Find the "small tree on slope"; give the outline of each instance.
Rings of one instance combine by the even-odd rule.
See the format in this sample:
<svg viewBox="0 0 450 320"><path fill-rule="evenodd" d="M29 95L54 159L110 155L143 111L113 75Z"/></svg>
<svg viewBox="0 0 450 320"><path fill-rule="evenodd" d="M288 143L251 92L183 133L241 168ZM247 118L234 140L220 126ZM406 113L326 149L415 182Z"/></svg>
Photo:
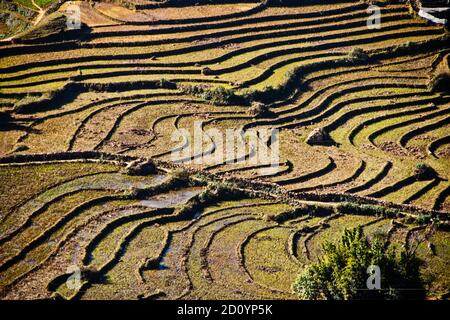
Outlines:
<svg viewBox="0 0 450 320"><path fill-rule="evenodd" d="M419 263L415 256L415 251L410 251L403 249L398 253L392 248L386 250L384 243L379 236L370 243L360 227L350 230L345 230L341 239L336 245L328 242L323 245L324 255L319 262L308 267L301 273L293 285L293 290L301 299L330 299L334 300L371 299L406 299L410 298L417 299L423 298L424 291L419 276ZM381 289L368 290L367 285L368 274L366 269L373 264L379 267L381 272Z"/></svg>

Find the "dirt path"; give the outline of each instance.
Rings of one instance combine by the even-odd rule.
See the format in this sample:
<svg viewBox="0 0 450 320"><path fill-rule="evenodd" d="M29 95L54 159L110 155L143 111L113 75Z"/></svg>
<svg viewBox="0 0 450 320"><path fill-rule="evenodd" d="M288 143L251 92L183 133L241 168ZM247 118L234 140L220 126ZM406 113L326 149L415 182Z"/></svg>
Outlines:
<svg viewBox="0 0 450 320"><path fill-rule="evenodd" d="M43 10L40 6L36 4L35 0L31 0L32 4L39 10L39 14L38 15L33 22L33 25L36 25L42 20L46 13L46 10Z"/></svg>
<svg viewBox="0 0 450 320"><path fill-rule="evenodd" d="M34 6L38 11L38 15L37 16L34 20L32 24L35 26L44 18L47 11L43 9L39 6L37 4L34 0L31 0L31 1ZM8 42L12 40L16 35L14 35L7 38L1 39L0 38L0 42Z"/></svg>

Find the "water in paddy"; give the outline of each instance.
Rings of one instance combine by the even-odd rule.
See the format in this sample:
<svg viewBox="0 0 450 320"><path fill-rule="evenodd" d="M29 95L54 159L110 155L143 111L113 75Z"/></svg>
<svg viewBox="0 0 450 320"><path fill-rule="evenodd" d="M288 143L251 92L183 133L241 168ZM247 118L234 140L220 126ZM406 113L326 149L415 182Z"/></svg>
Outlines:
<svg viewBox="0 0 450 320"><path fill-rule="evenodd" d="M203 189L200 187L193 187L191 188L186 188L178 190L172 191L166 193L153 196L146 200L141 200L140 204L147 207L156 208L162 208L173 207L180 204L184 203L194 196L200 193Z"/></svg>
<svg viewBox="0 0 450 320"><path fill-rule="evenodd" d="M75 192L85 190L100 189L120 191L128 190L131 188L146 188L160 184L166 177L165 175L135 176L130 176L118 173L100 173L98 174L81 177L75 179L50 188L22 205L18 209L15 215L10 215L0 227L0 233L6 233L11 224L16 225L28 217L28 213L33 212L46 205L46 203L53 201L59 197Z"/></svg>

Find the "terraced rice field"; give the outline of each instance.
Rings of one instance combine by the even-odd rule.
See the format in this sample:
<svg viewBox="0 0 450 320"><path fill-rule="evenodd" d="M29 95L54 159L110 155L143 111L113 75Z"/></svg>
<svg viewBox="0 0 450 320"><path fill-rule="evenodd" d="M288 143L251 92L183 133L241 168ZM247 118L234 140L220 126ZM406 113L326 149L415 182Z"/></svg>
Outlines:
<svg viewBox="0 0 450 320"><path fill-rule="evenodd" d="M284 6L254 2L184 6L134 0L123 6L114 3L76 1L81 10L82 29L76 32L65 30L61 34L36 32L56 14L66 13L67 3L48 14L49 3L40 3L44 18L25 35L0 43L0 298L9 299L297 299L290 288L298 273L321 256L323 242L338 240L344 229L362 225L369 236L386 232L388 245L407 246L425 230L424 218L440 218L441 228L417 249L428 297L448 299L450 284L450 245L448 229L450 206L450 93L429 89L432 77L449 69L450 45L447 28L413 16L405 3L381 4L381 29L367 28L367 4L355 1L303 1L300 5ZM271 163L251 163L255 155L250 149L241 154L231 151L218 163L211 160L224 146L223 141L207 131L278 129L279 166L264 171ZM190 133L198 129L207 137L201 143L207 161L191 161L203 157L198 152L174 162L172 149L189 150L193 141L173 140L173 133L183 129ZM363 215L338 209L343 202L375 205L396 210L396 216ZM150 158L158 168L149 175L131 175L125 166ZM311 145L305 141L317 127L329 134L331 143ZM208 92L221 91L235 98L220 103L194 91L200 88ZM82 286L68 286L74 267L82 274ZM422 178L417 175L418 164L433 168L435 174ZM233 183L233 192L218 192L215 185ZM264 104L267 112L256 114L250 112L256 102ZM267 137L258 137L268 151L275 147Z"/></svg>

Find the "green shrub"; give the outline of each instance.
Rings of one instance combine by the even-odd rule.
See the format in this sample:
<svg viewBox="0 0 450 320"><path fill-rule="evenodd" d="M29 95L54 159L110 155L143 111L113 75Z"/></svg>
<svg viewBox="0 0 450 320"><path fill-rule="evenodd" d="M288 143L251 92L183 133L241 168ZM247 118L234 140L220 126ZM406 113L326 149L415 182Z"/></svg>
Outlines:
<svg viewBox="0 0 450 320"><path fill-rule="evenodd" d="M419 163L418 165L417 163L414 173L414 177L415 175L416 179L421 181L433 179L437 177L437 173L436 172L432 167L427 164L423 163Z"/></svg>
<svg viewBox="0 0 450 320"><path fill-rule="evenodd" d="M204 67L202 70L202 74L205 75L211 75L212 73L212 69L211 69L208 67Z"/></svg>
<svg viewBox="0 0 450 320"><path fill-rule="evenodd" d="M339 213L346 214L360 215L369 216L375 216L392 218L396 217L402 213L396 209L387 208L382 206L376 205L363 205L355 203L345 202L337 205L337 210Z"/></svg>
<svg viewBox="0 0 450 320"><path fill-rule="evenodd" d="M329 216L334 213L333 209L325 206L305 204L292 210L285 211L281 213L274 215L268 215L264 217L268 221L275 221L279 223L282 223L302 216L306 216L319 217Z"/></svg>
<svg viewBox="0 0 450 320"><path fill-rule="evenodd" d="M220 201L233 200L239 199L245 197L245 193L237 189L235 185L230 183L214 182L210 182L204 191L189 200L180 210L179 214L191 218L193 217L205 207L216 203Z"/></svg>
<svg viewBox="0 0 450 320"><path fill-rule="evenodd" d="M242 92L242 97L249 103L256 101L268 104L279 99L282 99L291 93L294 89L298 89L302 79L304 69L301 67L298 67L286 72L282 83L275 87L271 86L267 86L260 90L246 90Z"/></svg>
<svg viewBox="0 0 450 320"><path fill-rule="evenodd" d="M190 176L189 172L181 169L178 169L171 172L170 171L170 176L169 180L171 184L172 187L178 185L184 185L189 184L190 180Z"/></svg>
<svg viewBox="0 0 450 320"><path fill-rule="evenodd" d="M367 53L365 53L363 49L358 47L354 47L350 53L349 51L348 58L349 60L354 61L367 61L369 57Z"/></svg>
<svg viewBox="0 0 450 320"><path fill-rule="evenodd" d="M345 230L343 236L336 245L328 242L323 245L324 255L318 263L308 266L298 277L293 285L293 290L301 299L320 299L339 300L362 299L394 299L423 298L423 287L419 275L419 262L414 254L403 249L398 253L393 249L385 250L383 241L376 239L371 243L366 239L361 226L351 230ZM380 268L381 276L381 289L368 290L367 285L368 274L367 270L370 265L375 265Z"/></svg>
<svg viewBox="0 0 450 320"><path fill-rule="evenodd" d="M431 222L432 216L428 214L419 214L416 219L416 223L423 225L425 225Z"/></svg>
<svg viewBox="0 0 450 320"><path fill-rule="evenodd" d="M189 85L187 86L183 86L180 88L182 92L198 97L210 102L215 105L234 105L232 104L240 105L244 105L248 103L241 97L235 94L234 90L226 88L222 86L214 87L207 85Z"/></svg>
<svg viewBox="0 0 450 320"><path fill-rule="evenodd" d="M227 199L238 199L244 196L243 192L239 190L237 185L232 183L226 182L218 182L212 181L214 182L209 182L207 186L207 191L215 197L219 198L223 197Z"/></svg>

